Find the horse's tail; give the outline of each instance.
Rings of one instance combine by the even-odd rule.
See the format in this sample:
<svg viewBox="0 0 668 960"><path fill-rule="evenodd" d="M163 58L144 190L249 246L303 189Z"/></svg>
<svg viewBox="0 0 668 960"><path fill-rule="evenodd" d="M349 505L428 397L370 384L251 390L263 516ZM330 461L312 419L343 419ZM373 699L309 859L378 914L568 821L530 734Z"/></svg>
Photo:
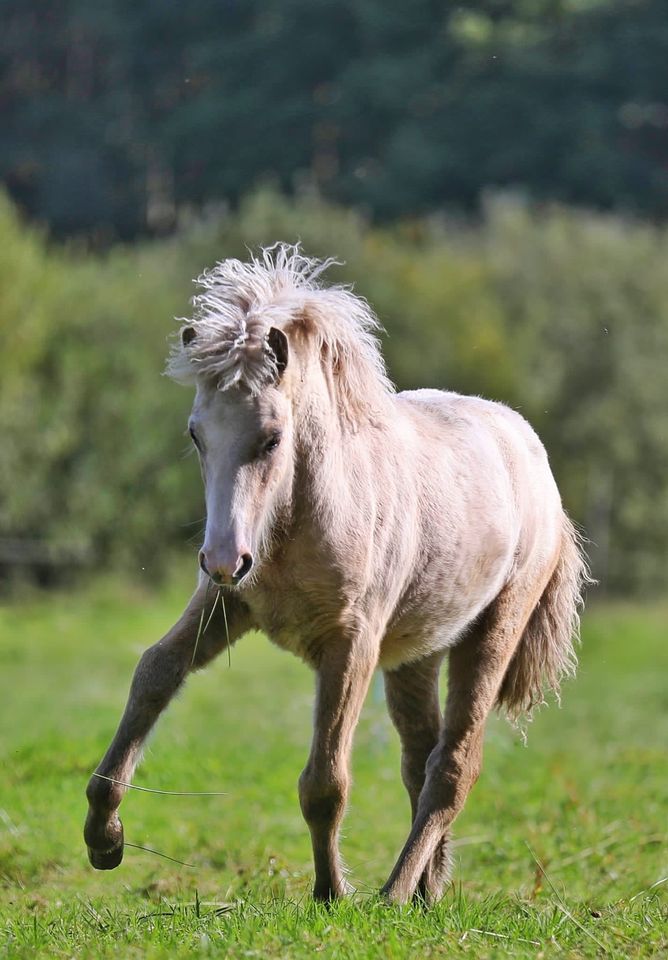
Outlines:
<svg viewBox="0 0 668 960"><path fill-rule="evenodd" d="M592 583L581 537L568 517L564 513L561 548L556 566L546 587L526 626L503 680L497 699L497 706L504 708L510 717L516 720L523 714L530 715L533 708L545 702L545 692L552 689L558 701L561 680L575 675L577 664L575 644L579 639L579 610L583 602L583 590L588 583Z"/></svg>

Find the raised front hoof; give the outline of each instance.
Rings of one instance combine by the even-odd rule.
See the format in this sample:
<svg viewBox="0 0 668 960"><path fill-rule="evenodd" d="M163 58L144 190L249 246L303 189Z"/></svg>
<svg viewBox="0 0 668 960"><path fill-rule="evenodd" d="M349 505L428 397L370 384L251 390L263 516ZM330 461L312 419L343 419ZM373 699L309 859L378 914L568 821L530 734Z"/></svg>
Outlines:
<svg viewBox="0 0 668 960"><path fill-rule="evenodd" d="M98 850L88 847L88 857L91 864L96 870L111 870L116 868L122 862L124 849L123 843L119 846L105 851Z"/></svg>
<svg viewBox="0 0 668 960"><path fill-rule="evenodd" d="M121 821L117 817L100 828L90 814L84 829L84 837L87 847L89 861L96 870L110 870L115 868L122 862L124 850L124 833Z"/></svg>

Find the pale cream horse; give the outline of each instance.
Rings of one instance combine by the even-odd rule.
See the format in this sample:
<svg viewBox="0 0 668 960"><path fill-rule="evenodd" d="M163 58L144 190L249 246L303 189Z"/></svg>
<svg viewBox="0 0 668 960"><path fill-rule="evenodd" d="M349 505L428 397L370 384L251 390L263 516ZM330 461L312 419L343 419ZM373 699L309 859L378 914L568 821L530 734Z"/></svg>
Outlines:
<svg viewBox="0 0 668 960"><path fill-rule="evenodd" d="M523 417L501 404L432 389L394 393L374 335L378 325L368 305L345 287L320 285L323 267L293 247L278 245L247 262L225 260L200 278L193 319L183 326L168 369L175 378L197 386L189 429L200 458L205 487L207 518L199 585L179 622L139 661L120 728L87 789L90 808L84 832L92 864L101 870L118 866L123 856L123 830L117 811L126 788L101 777L130 781L146 735L192 669L200 668L251 628L261 628L274 643L302 657L317 674L313 745L299 784L301 807L312 836L316 898L333 899L349 890L337 843L350 782L349 761L354 730L374 669L383 669L388 707L402 744L402 774L412 808L412 830L382 892L392 901L439 898L449 875L449 831L480 771L485 722L495 704L515 718L528 711L576 667L573 643L586 568L573 527L567 518L541 442ZM206 588L210 579L224 590L226 625L219 605L206 632L200 629L217 592ZM438 674L445 655L449 661L446 711L439 708Z"/></svg>

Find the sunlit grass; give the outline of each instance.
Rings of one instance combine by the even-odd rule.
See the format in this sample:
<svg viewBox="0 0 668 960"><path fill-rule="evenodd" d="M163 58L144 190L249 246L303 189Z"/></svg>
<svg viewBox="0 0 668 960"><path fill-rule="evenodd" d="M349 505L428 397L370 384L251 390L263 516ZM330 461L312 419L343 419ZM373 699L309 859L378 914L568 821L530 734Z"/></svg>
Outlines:
<svg viewBox="0 0 668 960"><path fill-rule="evenodd" d="M668 951L668 852L668 608L593 607L585 617L580 678L565 687L562 709L541 710L529 730L528 746L499 718L490 723L484 772L456 826L456 867L453 887L437 910L388 908L375 897L408 831L408 805L399 779L397 740L386 716L380 684L372 688L356 739L353 791L342 846L359 894L329 911L310 902L311 862L308 833L299 813L296 782L309 748L313 680L305 666L258 636L249 636L192 681L161 722L135 780L157 790L215 792L226 796L171 796L129 791L122 806L127 840L194 866L182 866L139 849L127 849L120 869L98 874L88 867L82 837L86 781L113 733L139 652L172 625L193 585L179 576L159 593L107 580L73 595L29 596L0 610L0 948L9 956L180 957L199 951L228 956L428 957L467 954L474 956L661 957Z"/></svg>

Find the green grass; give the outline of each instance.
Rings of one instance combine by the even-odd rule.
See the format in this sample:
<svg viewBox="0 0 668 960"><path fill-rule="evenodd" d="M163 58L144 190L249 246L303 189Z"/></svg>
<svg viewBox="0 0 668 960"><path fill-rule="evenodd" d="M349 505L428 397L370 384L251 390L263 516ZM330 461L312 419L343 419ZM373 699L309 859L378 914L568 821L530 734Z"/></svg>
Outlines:
<svg viewBox="0 0 668 960"><path fill-rule="evenodd" d="M247 638L203 673L196 676L160 723L135 781L162 789L228 791L225 797L191 798L129 793L122 806L127 839L193 865L185 866L130 848L120 869L100 874L88 866L82 840L86 782L116 726L137 654L170 626L189 592L182 577L157 594L107 580L75 594L25 596L0 610L0 954L12 957L182 957L197 953L235 957L479 957L664 957L668 955L668 882L650 887L668 876L668 675L667 608L598 607L586 613L579 679L565 687L563 709L542 710L530 727L527 747L507 724L495 717L489 726L484 772L457 824L455 883L442 904L432 910L388 908L373 895L390 869L408 830L407 802L398 775L398 747L377 686L371 692L356 738L353 791L342 846L359 893L352 900L328 909L309 900L312 873L308 835L299 812L296 783L309 746L313 678L303 665L258 636Z"/></svg>

